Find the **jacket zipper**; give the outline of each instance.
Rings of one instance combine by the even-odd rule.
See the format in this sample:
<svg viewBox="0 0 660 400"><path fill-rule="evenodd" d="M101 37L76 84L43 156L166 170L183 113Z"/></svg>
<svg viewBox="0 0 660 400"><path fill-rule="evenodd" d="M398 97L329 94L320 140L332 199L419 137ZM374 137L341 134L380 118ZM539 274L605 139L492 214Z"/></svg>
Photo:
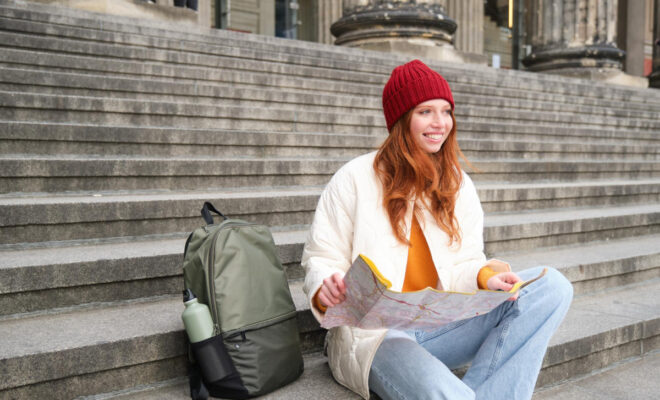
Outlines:
<svg viewBox="0 0 660 400"><path fill-rule="evenodd" d="M257 225L257 224L241 221L228 221L222 224L213 234L211 247L209 251L209 256L207 260L208 270L208 278L209 301L214 322L214 336L220 334L221 329L219 323L219 317L218 310L216 305L214 263L217 237L223 229L239 226Z"/></svg>

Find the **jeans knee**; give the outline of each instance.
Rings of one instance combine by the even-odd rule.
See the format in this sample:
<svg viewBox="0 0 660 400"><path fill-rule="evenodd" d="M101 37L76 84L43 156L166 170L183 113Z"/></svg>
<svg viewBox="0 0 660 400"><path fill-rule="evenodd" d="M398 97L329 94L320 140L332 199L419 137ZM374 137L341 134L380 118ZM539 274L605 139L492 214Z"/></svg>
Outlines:
<svg viewBox="0 0 660 400"><path fill-rule="evenodd" d="M547 289L552 298L556 300L559 305L567 305L571 303L573 296L573 287L571 282L560 272L554 268L550 267L547 267L548 271L543 279L547 279L546 286L547 284Z"/></svg>

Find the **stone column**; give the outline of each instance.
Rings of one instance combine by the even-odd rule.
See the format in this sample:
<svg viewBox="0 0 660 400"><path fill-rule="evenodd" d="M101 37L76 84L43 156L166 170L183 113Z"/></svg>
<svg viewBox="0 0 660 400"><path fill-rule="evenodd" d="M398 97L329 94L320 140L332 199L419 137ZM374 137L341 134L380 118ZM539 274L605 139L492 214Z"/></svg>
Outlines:
<svg viewBox="0 0 660 400"><path fill-rule="evenodd" d="M604 80L613 75L621 73L625 52L618 48L616 43L617 21L617 0L537 0L527 2L531 16L531 23L528 27L528 36L531 40L532 52L522 61L529 70L556 73L565 75Z"/></svg>
<svg viewBox="0 0 660 400"><path fill-rule="evenodd" d="M619 0L619 11L618 44L620 48L626 52L624 64L624 71L628 74L638 76L644 76L644 49L646 18L646 2L637 0Z"/></svg>
<svg viewBox="0 0 660 400"><path fill-rule="evenodd" d="M447 0L447 13L451 18L455 20L458 26L455 34L454 41L455 48L459 51L477 54L483 54L484 34L484 4L483 0Z"/></svg>
<svg viewBox="0 0 660 400"><path fill-rule="evenodd" d="M462 62L462 58L456 52L452 43L453 35L457 27L456 22L446 15L446 0L343 0L343 17L332 25L331 32L337 38L334 44L387 52L403 53L418 57L423 57Z"/></svg>
<svg viewBox="0 0 660 400"><path fill-rule="evenodd" d="M649 86L656 88L660 88L660 0L654 0L654 17L653 38L654 44L653 51L652 72L649 76Z"/></svg>
<svg viewBox="0 0 660 400"><path fill-rule="evenodd" d="M317 37L318 42L326 44L334 44L334 39L330 31L330 28L333 23L341 18L342 14L342 0L323 0L318 2L317 19Z"/></svg>

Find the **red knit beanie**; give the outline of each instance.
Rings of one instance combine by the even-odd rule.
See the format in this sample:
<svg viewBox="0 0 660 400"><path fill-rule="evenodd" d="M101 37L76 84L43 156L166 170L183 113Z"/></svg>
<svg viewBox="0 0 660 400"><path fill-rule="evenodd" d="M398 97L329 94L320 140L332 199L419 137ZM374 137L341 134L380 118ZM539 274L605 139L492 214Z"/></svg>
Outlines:
<svg viewBox="0 0 660 400"><path fill-rule="evenodd" d="M451 104L452 110L454 109L454 100L449 86L445 79L439 74L431 69L422 62L418 60L414 60L403 65L397 67L393 70L389 79L384 88L382 98L383 108L386 120L388 131L391 130L392 126L408 111L422 102L433 99L443 99L447 101Z"/></svg>

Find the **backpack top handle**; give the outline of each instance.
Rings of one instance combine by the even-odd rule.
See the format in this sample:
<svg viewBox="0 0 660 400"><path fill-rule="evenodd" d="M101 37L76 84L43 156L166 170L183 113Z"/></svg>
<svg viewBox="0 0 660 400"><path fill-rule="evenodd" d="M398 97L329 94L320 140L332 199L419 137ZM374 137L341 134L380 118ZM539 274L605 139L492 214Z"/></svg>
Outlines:
<svg viewBox="0 0 660 400"><path fill-rule="evenodd" d="M211 213L212 212L220 216L225 220L228 219L226 216L219 211L209 202L205 202L202 208L201 213L201 214L207 225L211 225L215 222Z"/></svg>

